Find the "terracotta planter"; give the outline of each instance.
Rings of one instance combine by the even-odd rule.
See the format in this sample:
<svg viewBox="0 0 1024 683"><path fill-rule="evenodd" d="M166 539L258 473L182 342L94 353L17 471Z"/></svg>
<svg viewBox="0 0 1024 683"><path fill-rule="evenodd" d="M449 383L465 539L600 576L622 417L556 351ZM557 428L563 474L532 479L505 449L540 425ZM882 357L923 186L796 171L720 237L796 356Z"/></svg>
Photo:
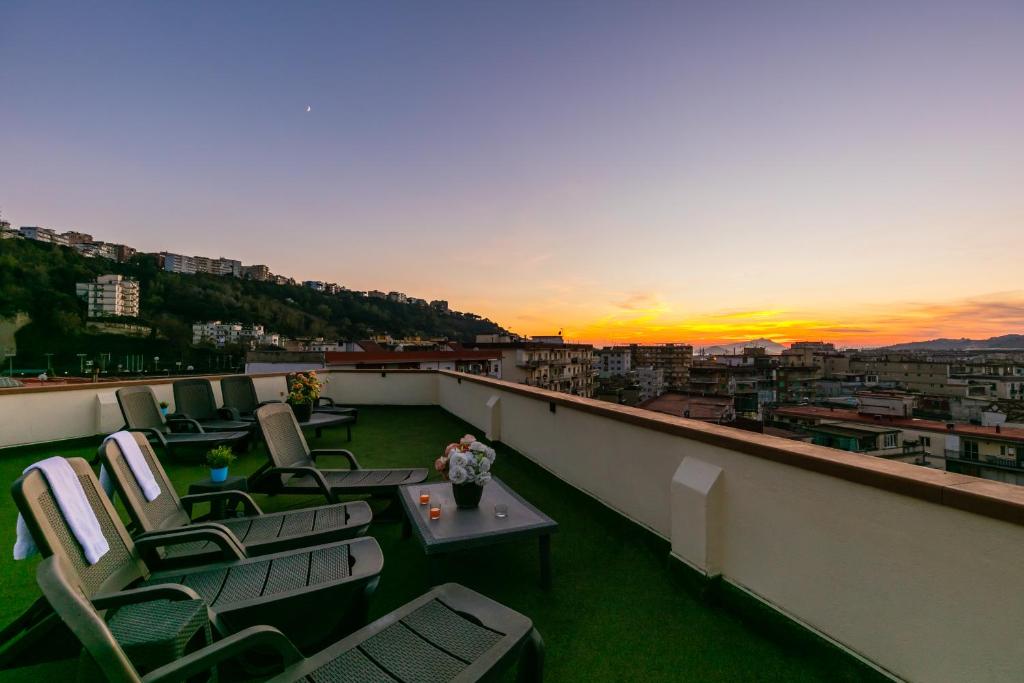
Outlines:
<svg viewBox="0 0 1024 683"><path fill-rule="evenodd" d="M465 483L461 484L452 484L453 497L458 508L465 509L469 509L478 507L482 494L483 486L472 483Z"/></svg>
<svg viewBox="0 0 1024 683"><path fill-rule="evenodd" d="M289 403L290 406L295 416L297 421L301 423L308 422L311 418L313 406L312 403Z"/></svg>

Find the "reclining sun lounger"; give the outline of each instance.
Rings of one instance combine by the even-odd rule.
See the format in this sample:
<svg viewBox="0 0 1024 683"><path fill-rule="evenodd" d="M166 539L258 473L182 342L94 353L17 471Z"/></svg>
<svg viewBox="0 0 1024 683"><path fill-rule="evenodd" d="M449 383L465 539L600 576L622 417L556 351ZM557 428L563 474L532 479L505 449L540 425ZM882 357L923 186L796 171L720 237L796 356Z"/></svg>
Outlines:
<svg viewBox="0 0 1024 683"><path fill-rule="evenodd" d="M274 494L324 495L328 502L336 502L339 495L368 493L393 496L401 485L420 483L428 477L427 468L381 469L363 469L350 451L343 449L326 449L310 450L290 407L284 404L267 404L255 410L270 460L253 474L249 482L249 490ZM320 469L318 459L329 456L340 456L347 460L350 469Z"/></svg>
<svg viewBox="0 0 1024 683"><path fill-rule="evenodd" d="M348 539L363 535L372 519L371 507L363 501L333 504L301 510L264 514L250 496L240 491L227 491L178 496L164 469L143 435L133 434L142 454L160 489L159 495L151 501L147 499L121 449L115 441L109 439L100 448L100 459L112 479L128 511L136 534L150 534L173 533L184 529L215 528L233 537L249 557ZM214 561L222 555L215 543L201 541L156 549L158 561L193 564ZM241 504L246 516L210 522L192 522L191 514L194 504L216 501Z"/></svg>
<svg viewBox="0 0 1024 683"><path fill-rule="evenodd" d="M186 529L179 532L133 541L85 459L73 458L67 460L75 471L110 549L90 565L56 504L47 480L39 470L31 470L14 482L11 492L40 553L45 557L56 556L65 564L71 584L98 609L161 598L203 598L210 608L216 626L222 633L235 632L253 625L273 625L303 647L324 642L365 623L368 598L376 588L384 558L375 538L361 538L247 559L244 551L231 536L214 528ZM175 543L199 542L211 542L222 550L222 561L192 568L153 572L143 558L143 553Z"/></svg>
<svg viewBox="0 0 1024 683"><path fill-rule="evenodd" d="M159 410L158 404L151 388L143 385L139 386L124 387L115 391L127 430L144 433L163 448L168 455L176 455L180 448L191 447L201 452L222 444L237 445L250 437L250 431L206 432L197 421L184 418L173 418L165 420Z"/></svg>
<svg viewBox="0 0 1024 683"><path fill-rule="evenodd" d="M212 671L215 667L252 652L278 654L283 665L276 671L254 678L279 683L305 682L320 683L429 681L434 682L492 680L518 661L518 680L540 683L543 669L543 641L527 617L457 584L444 584L345 638L306 658L284 634L269 626L255 626L179 656L144 675L123 643L124 637L112 630L109 615L75 588L74 574L61 557L53 556L41 563L37 571L38 583L51 606L79 640L89 658L80 658L99 670L100 676L113 683L159 683L182 680ZM180 597L182 611L192 606L187 597ZM137 652L140 633L131 638Z"/></svg>

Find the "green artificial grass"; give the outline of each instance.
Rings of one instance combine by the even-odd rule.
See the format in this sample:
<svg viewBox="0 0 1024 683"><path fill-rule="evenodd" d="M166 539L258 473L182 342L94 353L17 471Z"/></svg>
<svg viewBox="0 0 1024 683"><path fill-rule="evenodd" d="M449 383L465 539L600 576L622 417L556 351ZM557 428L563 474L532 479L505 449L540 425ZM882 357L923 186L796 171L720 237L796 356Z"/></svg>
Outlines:
<svg viewBox="0 0 1024 683"><path fill-rule="evenodd" d="M552 542L554 588L547 594L539 588L537 542L530 540L452 555L443 562L444 580L462 583L529 616L547 643L545 673L550 681L692 680L697 681L857 681L878 676L861 663L810 635L779 637L770 622L755 614L765 608L724 610L687 587L670 565L666 543L564 483L500 443L494 473L561 525ZM344 430L327 430L321 439L310 438L311 447L344 447L352 449L364 467L430 466L446 444L475 429L437 407L368 407L361 409L351 444L345 441ZM369 531L381 544L386 563L373 601L371 618L376 618L429 589L428 562L414 538L402 539L400 523L376 522ZM0 625L10 622L38 596L34 578L35 561L12 561L16 509L9 495L0 496L0 542L7 548L0 559ZM92 458L96 444L0 450L0 478L11 483L29 463L54 454ZM164 461L179 493L185 493L190 482L206 478L205 466ZM267 512L317 503L314 498L254 496ZM261 448L242 455L231 467L231 474L246 474L256 469L265 457ZM0 680L39 680L40 670L0 672Z"/></svg>

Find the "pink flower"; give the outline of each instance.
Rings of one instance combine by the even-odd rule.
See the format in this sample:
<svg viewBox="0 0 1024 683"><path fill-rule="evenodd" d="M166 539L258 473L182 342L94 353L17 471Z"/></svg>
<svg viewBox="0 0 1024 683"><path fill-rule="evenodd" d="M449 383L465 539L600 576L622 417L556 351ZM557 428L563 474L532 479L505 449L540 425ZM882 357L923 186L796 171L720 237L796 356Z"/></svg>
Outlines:
<svg viewBox="0 0 1024 683"><path fill-rule="evenodd" d="M459 444L454 443L450 443L445 449L444 453L445 459L455 450L459 449Z"/></svg>
<svg viewBox="0 0 1024 683"><path fill-rule="evenodd" d="M436 471L440 472L444 472L447 466L447 459L444 457L440 457L435 460L434 466Z"/></svg>

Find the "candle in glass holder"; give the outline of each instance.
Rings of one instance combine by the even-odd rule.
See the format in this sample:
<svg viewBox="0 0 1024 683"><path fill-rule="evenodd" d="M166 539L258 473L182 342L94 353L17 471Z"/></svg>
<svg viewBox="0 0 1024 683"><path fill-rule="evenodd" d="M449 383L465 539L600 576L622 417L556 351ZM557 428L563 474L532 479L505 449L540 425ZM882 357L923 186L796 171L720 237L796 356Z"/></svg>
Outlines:
<svg viewBox="0 0 1024 683"><path fill-rule="evenodd" d="M431 520L438 520L441 515L441 508L438 506L432 506L429 510L429 515Z"/></svg>
<svg viewBox="0 0 1024 683"><path fill-rule="evenodd" d="M429 491L426 489L421 489L419 493L419 499L420 505L428 505L430 498Z"/></svg>

